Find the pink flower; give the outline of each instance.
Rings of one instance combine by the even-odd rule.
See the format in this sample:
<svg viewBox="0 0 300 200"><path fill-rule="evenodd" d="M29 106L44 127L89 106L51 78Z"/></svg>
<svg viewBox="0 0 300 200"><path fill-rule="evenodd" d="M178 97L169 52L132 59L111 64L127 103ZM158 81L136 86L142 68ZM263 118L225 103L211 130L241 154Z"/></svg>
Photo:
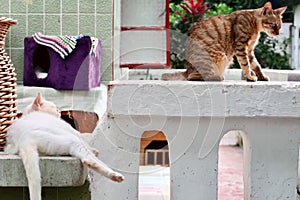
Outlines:
<svg viewBox="0 0 300 200"><path fill-rule="evenodd" d="M200 15L205 13L207 9L207 2L204 2L204 0L184 0L183 4L180 5L181 7L191 14L195 16Z"/></svg>

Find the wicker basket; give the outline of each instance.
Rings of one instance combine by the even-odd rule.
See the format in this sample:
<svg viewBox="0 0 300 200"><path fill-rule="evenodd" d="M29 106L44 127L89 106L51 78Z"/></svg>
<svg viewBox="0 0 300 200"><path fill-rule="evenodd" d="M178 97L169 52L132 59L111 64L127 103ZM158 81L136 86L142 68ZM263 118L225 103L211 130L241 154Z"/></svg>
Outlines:
<svg viewBox="0 0 300 200"><path fill-rule="evenodd" d="M9 57L5 51L5 39L6 35L9 30L10 26L17 24L17 21L10 18L0 17L0 151L3 151L5 145L5 141L7 129L11 126L12 122L16 119L17 115L17 108L16 101L17 97L16 92L16 76L15 69Z"/></svg>

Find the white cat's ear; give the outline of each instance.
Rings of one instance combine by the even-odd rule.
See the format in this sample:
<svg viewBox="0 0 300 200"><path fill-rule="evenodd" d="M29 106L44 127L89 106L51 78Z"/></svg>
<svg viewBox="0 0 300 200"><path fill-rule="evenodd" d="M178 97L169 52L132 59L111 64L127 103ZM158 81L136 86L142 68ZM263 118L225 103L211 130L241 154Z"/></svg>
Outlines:
<svg viewBox="0 0 300 200"><path fill-rule="evenodd" d="M270 2L266 2L268 3L265 3L263 8L262 15L266 15L273 14L272 4Z"/></svg>
<svg viewBox="0 0 300 200"><path fill-rule="evenodd" d="M282 7L274 10L274 13L275 11L278 15L282 15L285 11L287 8L287 6L283 7Z"/></svg>
<svg viewBox="0 0 300 200"><path fill-rule="evenodd" d="M38 110L39 110L42 103L42 97L41 93L38 93L38 94L34 101L32 105L32 109L37 111Z"/></svg>

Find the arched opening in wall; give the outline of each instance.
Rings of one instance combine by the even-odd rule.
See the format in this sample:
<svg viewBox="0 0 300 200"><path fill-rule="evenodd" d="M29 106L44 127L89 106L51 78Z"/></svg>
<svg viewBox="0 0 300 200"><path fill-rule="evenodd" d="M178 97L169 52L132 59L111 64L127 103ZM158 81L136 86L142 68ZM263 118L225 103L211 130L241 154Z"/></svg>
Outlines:
<svg viewBox="0 0 300 200"><path fill-rule="evenodd" d="M150 199L161 200L166 200L170 199L170 173L169 148L167 139L164 133L160 131L152 130L154 131L145 131L142 136L140 144L140 158L139 181L139 200L146 200Z"/></svg>
<svg viewBox="0 0 300 200"><path fill-rule="evenodd" d="M219 144L219 150L218 173L218 200L244 200L244 191L243 170L243 165L244 161L243 154L243 142L242 137L243 133L240 131L231 131L224 135Z"/></svg>

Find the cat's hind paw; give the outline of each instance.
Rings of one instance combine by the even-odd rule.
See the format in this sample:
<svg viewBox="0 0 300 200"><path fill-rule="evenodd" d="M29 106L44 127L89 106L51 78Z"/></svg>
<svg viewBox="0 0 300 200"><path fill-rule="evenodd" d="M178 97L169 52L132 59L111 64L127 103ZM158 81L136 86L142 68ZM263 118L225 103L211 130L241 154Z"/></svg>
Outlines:
<svg viewBox="0 0 300 200"><path fill-rule="evenodd" d="M123 175L117 172L113 172L111 175L111 180L115 181L116 182L121 182L125 179Z"/></svg>
<svg viewBox="0 0 300 200"><path fill-rule="evenodd" d="M270 81L270 78L268 76L264 76L260 78L258 78L258 81Z"/></svg>

